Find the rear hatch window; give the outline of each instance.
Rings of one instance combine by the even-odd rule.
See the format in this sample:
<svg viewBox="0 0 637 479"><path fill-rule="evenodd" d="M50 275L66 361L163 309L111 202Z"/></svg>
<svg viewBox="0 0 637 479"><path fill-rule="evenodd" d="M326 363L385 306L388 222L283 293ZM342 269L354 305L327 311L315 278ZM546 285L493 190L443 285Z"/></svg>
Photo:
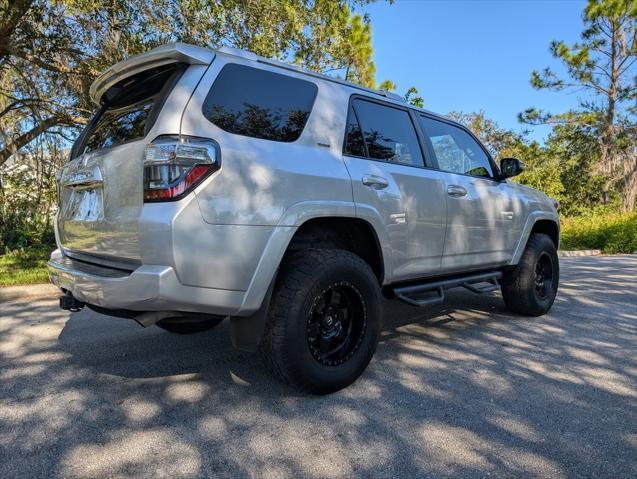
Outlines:
<svg viewBox="0 0 637 479"><path fill-rule="evenodd" d="M232 63L224 66L215 81L203 104L203 114L207 119L220 128L231 133L257 138L285 142L292 142L297 140L301 134L310 115L317 92L317 85L308 81L269 71Z"/></svg>
<svg viewBox="0 0 637 479"><path fill-rule="evenodd" d="M102 98L102 107L93 118L78 139L72 150L72 158L90 151L111 147L143 138L152 127L167 95L172 89L188 65L174 63L144 71L124 79L110 88Z"/></svg>

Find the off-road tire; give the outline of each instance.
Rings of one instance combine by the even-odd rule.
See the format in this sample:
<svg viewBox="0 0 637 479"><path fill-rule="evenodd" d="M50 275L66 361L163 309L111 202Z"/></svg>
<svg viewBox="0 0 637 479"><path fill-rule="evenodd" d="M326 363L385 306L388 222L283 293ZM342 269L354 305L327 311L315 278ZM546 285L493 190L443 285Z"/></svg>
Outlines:
<svg viewBox="0 0 637 479"><path fill-rule="evenodd" d="M557 293L559 280L559 262L555 245L548 235L538 233L532 233L529 239L520 261L516 268L504 276L501 288L504 301L509 310L518 314L528 316L539 316L548 312L552 306ZM548 274L537 275L538 268L550 274L550 279ZM546 283L550 280L550 285Z"/></svg>
<svg viewBox="0 0 637 479"><path fill-rule="evenodd" d="M275 376L296 389L313 394L327 394L348 386L362 374L373 356L378 342L381 326L381 300L379 282L368 264L355 254L340 249L307 249L292 254L285 259L280 270L270 304L264 336L260 346L260 351L265 363ZM336 361L331 361L335 356L317 358L321 353L316 345L317 322L324 326L327 313L316 313L330 307L333 298L325 299L334 290L338 290L336 300L340 306L345 300L339 299L344 295L351 299L351 303L357 305L349 319L338 323L351 324L356 328L358 341L354 342L353 337L344 340L347 346L336 353L345 356ZM325 341L326 336L321 333L318 341ZM348 313L337 313L346 318ZM340 328L341 333L345 335L345 329ZM315 319L322 316L323 321ZM339 341L340 335L333 339ZM351 327L346 331L355 331Z"/></svg>

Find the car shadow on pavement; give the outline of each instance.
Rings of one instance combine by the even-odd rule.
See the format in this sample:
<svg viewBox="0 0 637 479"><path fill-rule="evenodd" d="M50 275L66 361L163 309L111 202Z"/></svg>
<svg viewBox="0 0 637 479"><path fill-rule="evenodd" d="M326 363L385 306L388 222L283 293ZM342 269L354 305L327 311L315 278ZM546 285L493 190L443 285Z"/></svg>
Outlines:
<svg viewBox="0 0 637 479"><path fill-rule="evenodd" d="M347 389L322 398L300 394L271 378L256 355L232 349L226 323L211 331L189 336L172 335L157 328L143 329L129 320L110 318L87 310L70 315L54 309L50 302L37 302L0 312L0 378L0 477L50 476L79 477L113 476L228 477L263 476L292 477L498 476L605 477L630 476L637 468L637 256L563 259L562 286L553 310L543 318L525 318L508 314L499 294L476 296L463 291L451 291L447 304L423 310L388 300L384 305L385 323L376 356L363 376Z"/></svg>

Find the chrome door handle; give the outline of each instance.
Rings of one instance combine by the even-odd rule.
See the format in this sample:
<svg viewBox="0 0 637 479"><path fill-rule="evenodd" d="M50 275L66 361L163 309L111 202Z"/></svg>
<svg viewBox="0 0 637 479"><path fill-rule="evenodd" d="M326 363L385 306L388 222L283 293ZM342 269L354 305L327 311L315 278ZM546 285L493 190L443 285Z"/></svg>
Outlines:
<svg viewBox="0 0 637 479"><path fill-rule="evenodd" d="M447 193L449 196L456 197L463 197L467 195L467 191L464 187L457 185L451 185L447 187Z"/></svg>
<svg viewBox="0 0 637 479"><path fill-rule="evenodd" d="M364 175L362 178L362 182L364 185L377 190L383 189L389 186L389 182L384 178L379 176L373 175Z"/></svg>

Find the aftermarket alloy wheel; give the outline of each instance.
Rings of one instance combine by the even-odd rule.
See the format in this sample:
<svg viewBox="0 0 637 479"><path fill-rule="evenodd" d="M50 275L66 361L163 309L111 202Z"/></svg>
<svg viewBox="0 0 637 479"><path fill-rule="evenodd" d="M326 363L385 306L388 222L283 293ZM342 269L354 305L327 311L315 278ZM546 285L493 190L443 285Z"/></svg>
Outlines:
<svg viewBox="0 0 637 479"><path fill-rule="evenodd" d="M515 313L530 316L541 316L550 310L557 294L559 279L559 261L554 243L546 234L534 233L530 237L519 264L516 268L505 276L502 281L502 290L503 298L508 308Z"/></svg>
<svg viewBox="0 0 637 479"><path fill-rule="evenodd" d="M534 283L536 295L541 299L549 297L554 291L553 285L554 271L553 261L548 253L542 252L537 260L535 268Z"/></svg>
<svg viewBox="0 0 637 479"><path fill-rule="evenodd" d="M346 281L338 281L329 285L314 299L307 322L307 340L309 348L314 358L319 362L327 366L337 366L346 362L354 355L361 343L366 331L367 321L367 315L364 298L358 289L352 284Z"/></svg>
<svg viewBox="0 0 637 479"><path fill-rule="evenodd" d="M307 249L293 254L285 260L280 271L270 306L266 328L260 349L266 363L277 377L297 389L316 394L330 393L348 386L360 376L373 356L379 338L381 321L380 292L378 281L368 264L359 257L349 252L335 249Z"/></svg>

